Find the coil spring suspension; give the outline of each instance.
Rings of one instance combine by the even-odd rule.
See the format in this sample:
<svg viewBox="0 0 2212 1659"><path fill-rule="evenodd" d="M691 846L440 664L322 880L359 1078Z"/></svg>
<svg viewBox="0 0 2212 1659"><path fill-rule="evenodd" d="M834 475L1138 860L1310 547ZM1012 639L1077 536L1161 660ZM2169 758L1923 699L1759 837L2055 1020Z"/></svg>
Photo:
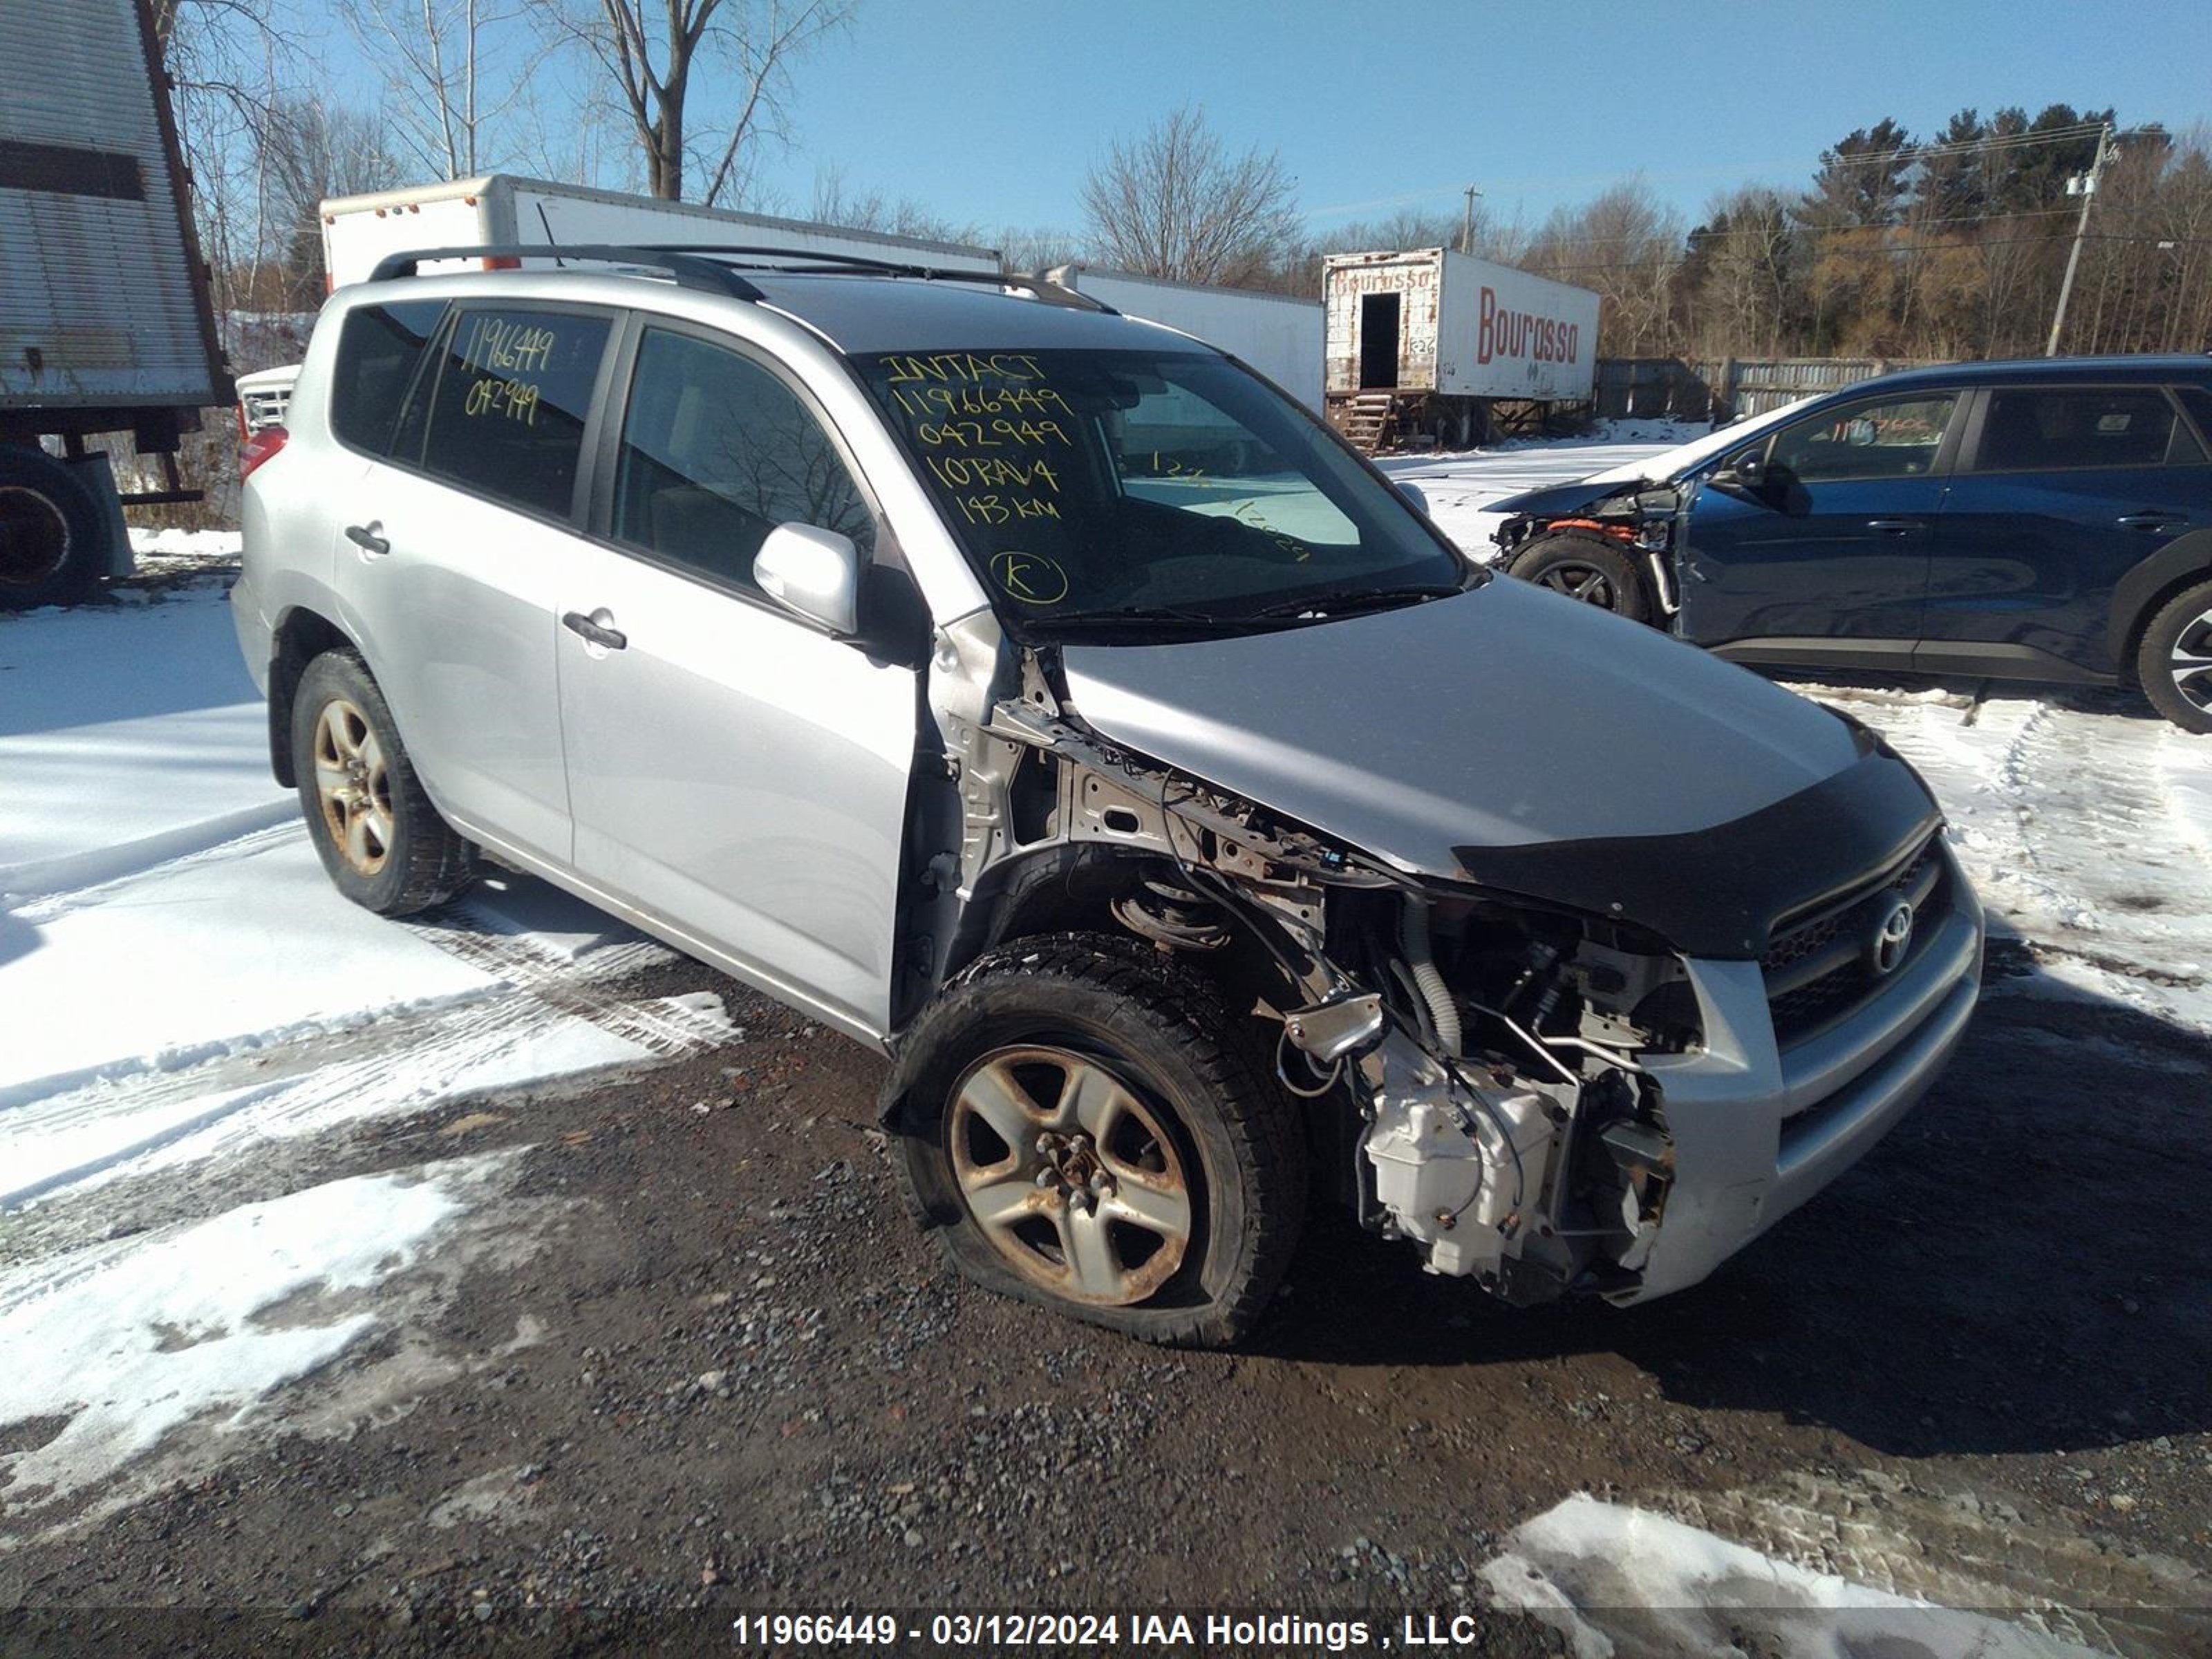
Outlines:
<svg viewBox="0 0 2212 1659"><path fill-rule="evenodd" d="M1146 878L1141 890L1113 901L1110 908L1117 919L1136 933L1170 950L1211 951L1227 944L1231 933L1219 917L1218 908L1204 896L1171 882Z"/></svg>

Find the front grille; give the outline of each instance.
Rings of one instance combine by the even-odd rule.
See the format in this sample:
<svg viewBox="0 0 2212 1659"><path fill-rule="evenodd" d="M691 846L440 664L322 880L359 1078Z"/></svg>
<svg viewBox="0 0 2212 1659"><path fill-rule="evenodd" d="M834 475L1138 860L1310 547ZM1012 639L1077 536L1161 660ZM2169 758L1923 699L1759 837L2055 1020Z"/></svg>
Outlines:
<svg viewBox="0 0 2212 1659"><path fill-rule="evenodd" d="M1776 1036L1785 1046L1823 1029L1863 1004L1932 939L1948 904L1939 831L1899 868L1809 916L1788 923L1774 935L1762 962ZM1870 961L1869 943L1899 898L1911 902L1916 921L1908 954L1888 973L1877 973Z"/></svg>

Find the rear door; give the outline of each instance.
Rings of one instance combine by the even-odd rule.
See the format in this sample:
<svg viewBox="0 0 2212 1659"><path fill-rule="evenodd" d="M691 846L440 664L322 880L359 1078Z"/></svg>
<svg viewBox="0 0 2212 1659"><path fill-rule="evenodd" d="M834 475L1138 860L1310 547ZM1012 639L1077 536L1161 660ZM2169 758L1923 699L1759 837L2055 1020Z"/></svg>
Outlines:
<svg viewBox="0 0 2212 1659"><path fill-rule="evenodd" d="M769 531L784 522L817 526L851 536L866 555L879 538L878 516L843 445L793 375L728 337L659 319L641 319L624 352L625 404L600 450L599 543L565 575L556 609L590 627L561 633L558 672L578 872L744 977L864 1037L887 1030L907 795L920 708L915 672L870 657L780 607L757 590L751 562Z"/></svg>
<svg viewBox="0 0 2212 1659"><path fill-rule="evenodd" d="M455 306L427 355L391 435L374 447L344 523L335 584L417 769L438 807L459 825L558 865L568 862L571 842L555 656L558 598L572 583L574 562L588 550L575 529L586 423L613 331L610 312L534 301Z"/></svg>
<svg viewBox="0 0 2212 1659"><path fill-rule="evenodd" d="M1715 646L1753 639L1805 642L1807 659L1820 660L1822 646L1865 648L1869 642L1894 642L1901 661L1919 634L1930 556L1957 435L1960 397L1954 389L1917 389L1841 403L1777 428L1765 443L1765 477L1757 489L1701 485L1691 506L1681 572L1681 632L1698 643Z"/></svg>
<svg viewBox="0 0 2212 1659"><path fill-rule="evenodd" d="M2212 462L2166 388L2148 384L2086 385L2076 382L1990 387L1979 397L1947 505L1946 530L1932 560L1922 665L1931 668L2043 678L2092 677L2117 671L2106 625L2113 587L2127 571L2177 537L2212 521Z"/></svg>

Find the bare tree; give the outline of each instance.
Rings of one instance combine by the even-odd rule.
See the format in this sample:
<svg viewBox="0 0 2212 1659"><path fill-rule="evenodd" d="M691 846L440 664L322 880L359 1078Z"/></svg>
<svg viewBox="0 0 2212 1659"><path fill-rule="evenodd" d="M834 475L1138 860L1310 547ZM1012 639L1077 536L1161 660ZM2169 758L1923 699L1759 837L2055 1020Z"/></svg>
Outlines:
<svg viewBox="0 0 2212 1659"><path fill-rule="evenodd" d="M522 0L343 0L340 13L367 58L383 67L394 97L386 104L395 139L416 164L448 179L471 177L479 172L489 148L485 141L529 82L532 64L521 24Z"/></svg>
<svg viewBox="0 0 2212 1659"><path fill-rule="evenodd" d="M1237 157L1229 155L1198 107L1185 104L1156 123L1134 143L1116 142L1085 181L1080 193L1089 234L1100 259L1149 276L1191 283L1247 285L1266 281L1293 259L1300 234L1293 182L1276 153L1254 149Z"/></svg>
<svg viewBox="0 0 2212 1659"><path fill-rule="evenodd" d="M848 185L842 167L832 163L817 171L807 216L816 222L845 228L954 243L976 243L983 234L975 223L952 221L937 214L913 198L888 198L879 191L860 191Z"/></svg>
<svg viewBox="0 0 2212 1659"><path fill-rule="evenodd" d="M782 136L783 102L792 63L826 35L848 25L857 0L528 0L555 36L583 48L611 79L644 159L647 191L665 200L686 199L686 172L695 156L705 165L707 183L694 198L709 204L741 194L751 179L755 149L763 139ZM691 125L693 96L705 89L711 98L726 86L725 121Z"/></svg>

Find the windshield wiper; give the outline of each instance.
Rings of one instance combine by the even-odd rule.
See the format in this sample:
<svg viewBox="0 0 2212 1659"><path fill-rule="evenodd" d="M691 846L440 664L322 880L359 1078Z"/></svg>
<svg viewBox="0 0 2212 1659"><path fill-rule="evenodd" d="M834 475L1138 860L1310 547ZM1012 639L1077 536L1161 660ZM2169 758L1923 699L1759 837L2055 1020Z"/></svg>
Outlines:
<svg viewBox="0 0 2212 1659"><path fill-rule="evenodd" d="M1465 591L1461 585L1430 584L1379 588L1352 589L1317 593L1278 601L1247 614L1260 617L1285 617L1307 615L1340 616L1365 611L1395 607L1427 599L1449 596Z"/></svg>
<svg viewBox="0 0 2212 1659"><path fill-rule="evenodd" d="M1103 611L1082 611L1037 618L1035 626L1054 629L1079 628L1148 627L1196 628L1216 631L1244 629L1261 613L1225 614L1175 607L1133 605Z"/></svg>

